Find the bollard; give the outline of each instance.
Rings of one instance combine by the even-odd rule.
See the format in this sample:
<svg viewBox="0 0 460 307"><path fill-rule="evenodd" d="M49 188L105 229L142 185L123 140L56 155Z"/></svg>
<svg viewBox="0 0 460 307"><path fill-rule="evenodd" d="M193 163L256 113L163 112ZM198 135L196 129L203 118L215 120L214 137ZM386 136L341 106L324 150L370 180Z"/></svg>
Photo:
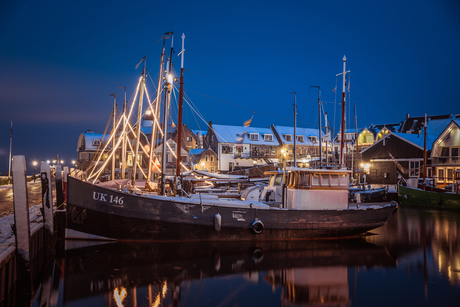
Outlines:
<svg viewBox="0 0 460 307"><path fill-rule="evenodd" d="M45 255L54 255L54 224L53 203L50 168L49 164L42 161L41 164L41 170L42 194L42 201L44 226L44 235Z"/></svg>
<svg viewBox="0 0 460 307"><path fill-rule="evenodd" d="M64 201L63 190L62 170L61 165L56 165L55 170L55 178L56 198L56 205L58 209L60 208Z"/></svg>
<svg viewBox="0 0 460 307"><path fill-rule="evenodd" d="M67 186L67 177L69 173L69 169L67 166L63 168L63 194L64 202L66 202Z"/></svg>
<svg viewBox="0 0 460 307"><path fill-rule="evenodd" d="M18 281L21 286L21 293L24 298L29 299L31 291L30 248L30 225L27 188L26 166L25 157L17 155L19 156L13 156L12 163L13 185L13 195L14 215L15 235L16 251L18 256L17 263Z"/></svg>

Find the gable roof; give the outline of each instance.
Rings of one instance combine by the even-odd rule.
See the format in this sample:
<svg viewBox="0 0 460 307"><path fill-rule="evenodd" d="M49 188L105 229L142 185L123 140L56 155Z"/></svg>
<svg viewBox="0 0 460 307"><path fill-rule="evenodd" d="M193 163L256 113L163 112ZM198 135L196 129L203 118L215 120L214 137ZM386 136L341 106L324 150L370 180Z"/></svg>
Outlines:
<svg viewBox="0 0 460 307"><path fill-rule="evenodd" d="M397 137L403 140L412 145L417 147L422 150L424 149L424 139L423 135L414 134L402 133L395 132L391 132L384 137L386 138L381 138L381 139L373 143L371 146L367 147L361 151L361 153L366 151L369 150L375 146L380 145L380 143L383 143L384 139L385 139L392 135ZM427 151L431 150L436 137L427 135L426 147Z"/></svg>

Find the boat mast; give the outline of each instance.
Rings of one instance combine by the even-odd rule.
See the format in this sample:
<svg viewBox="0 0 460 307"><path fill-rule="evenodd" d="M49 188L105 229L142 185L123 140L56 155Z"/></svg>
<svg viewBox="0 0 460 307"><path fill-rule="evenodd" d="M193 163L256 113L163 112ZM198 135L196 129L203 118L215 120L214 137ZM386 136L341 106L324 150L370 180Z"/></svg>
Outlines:
<svg viewBox="0 0 460 307"><path fill-rule="evenodd" d="M423 160L424 158L423 165L423 178L422 189L425 190L426 188L426 165L427 161L426 150L426 146L427 128L427 114L425 113L424 132L424 151Z"/></svg>
<svg viewBox="0 0 460 307"><path fill-rule="evenodd" d="M294 137L294 154L293 152L294 158L293 157L294 163L294 167L298 166L297 165L296 158L296 121L296 115L297 111L296 108L297 108L296 101L296 92L292 92L291 94L294 94Z"/></svg>
<svg viewBox="0 0 460 307"><path fill-rule="evenodd" d="M328 149L328 139L330 136L329 137L327 136L329 131L328 129L327 122L327 112L325 112L325 130L326 136L325 134L326 144L326 168L329 164L329 160L328 159L329 155L327 154L329 154Z"/></svg>
<svg viewBox="0 0 460 307"><path fill-rule="evenodd" d="M11 165L12 157L11 159L12 143L12 131L13 121L11 121L10 136L10 143L9 160L9 164L8 179L8 183L10 183L11 169Z"/></svg>
<svg viewBox="0 0 460 307"><path fill-rule="evenodd" d="M356 153L356 169L358 184L359 182L359 146L358 137L357 122L356 103L355 101L354 103L355 121L355 147ZM354 172L354 169L353 170Z"/></svg>
<svg viewBox="0 0 460 307"><path fill-rule="evenodd" d="M121 161L121 179L125 179L126 158L126 142L127 138L126 136L127 132L126 125L127 127L126 116L127 105L126 98L126 87L120 87L118 88L124 89L124 93L123 112L123 129L122 138Z"/></svg>
<svg viewBox="0 0 460 307"><path fill-rule="evenodd" d="M179 191L180 180L178 178L180 175L181 168L180 164L181 160L182 132L182 120L183 98L183 88L184 56L185 51L184 46L185 34L183 33L181 37L182 39L182 51L180 52L181 56L181 67L179 96L178 109L178 114L177 137L177 142L176 165L176 186Z"/></svg>
<svg viewBox="0 0 460 307"><path fill-rule="evenodd" d="M166 36L163 39L163 44L160 63L160 68L158 82L155 106L155 110L151 110L153 115L152 127L152 131L150 143L149 159L147 179L146 178L147 185L146 183L146 187L152 176L152 166L154 154L154 148L156 137L156 130L155 119L158 113L159 106L161 102L160 98L161 92L161 86L164 67L165 44Z"/></svg>
<svg viewBox="0 0 460 307"><path fill-rule="evenodd" d="M322 167L322 142L321 127L322 123L321 122L321 105L320 86L309 86L311 87L318 88L318 106L319 124L319 155L320 159L319 160L319 165L321 169Z"/></svg>
<svg viewBox="0 0 460 307"><path fill-rule="evenodd" d="M342 107L341 128L341 133L340 154L340 167L342 167L344 163L344 148L343 150L344 144L344 140L345 120L345 109L346 99L345 95L346 83L346 58L344 55L343 60L343 82L342 103Z"/></svg>
<svg viewBox="0 0 460 307"><path fill-rule="evenodd" d="M163 126L164 124L163 133L162 161L161 168L162 166L161 183L161 195L165 195L166 176L165 178L166 170L166 151L167 145L166 145L168 134L168 127L167 118L170 100L173 80L172 71L172 66L173 44L173 32L170 32L171 38L171 47L170 56L167 61L166 68L166 82L165 87L167 90L165 94L166 97L164 105L163 118Z"/></svg>
<svg viewBox="0 0 460 307"><path fill-rule="evenodd" d="M115 156L116 158L115 152L116 148L115 147L116 143L115 139L116 133L115 129L116 123L116 108L117 110L116 101L116 92L110 95L111 96L113 97L113 111L112 118L113 116L112 130L112 163L111 176L111 180L114 180L115 178Z"/></svg>
<svg viewBox="0 0 460 307"><path fill-rule="evenodd" d="M132 187L135 187L135 183L137 167L138 153L140 138L141 123L142 113L143 99L145 87L146 69L146 57L143 58L144 63L143 74L142 72L141 81L141 90L139 98L138 114L137 118L137 122L136 141L134 157L133 156L132 176L131 181Z"/></svg>

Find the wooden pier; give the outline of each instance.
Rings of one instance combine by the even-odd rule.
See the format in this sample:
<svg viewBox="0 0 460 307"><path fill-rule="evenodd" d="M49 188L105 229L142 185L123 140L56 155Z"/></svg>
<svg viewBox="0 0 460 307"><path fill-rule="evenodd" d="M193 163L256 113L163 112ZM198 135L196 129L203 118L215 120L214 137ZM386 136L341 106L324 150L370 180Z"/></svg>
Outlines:
<svg viewBox="0 0 460 307"><path fill-rule="evenodd" d="M42 190L42 205L29 208L26 175L26 165L24 156L14 156L12 165L13 181L14 224L12 224L11 216L2 219L2 223L11 223L11 232L4 231L7 227L2 228L0 244L0 306L21 306L29 305L42 280L39 280L48 264L53 266L57 246L62 246L64 241L65 224L65 210L56 210L56 205L61 206L64 202L62 173L60 167L55 170L59 173L56 177L57 182L56 187L59 204L53 202L52 180L50 166L42 161L40 175ZM47 296L51 297L51 286L50 291Z"/></svg>

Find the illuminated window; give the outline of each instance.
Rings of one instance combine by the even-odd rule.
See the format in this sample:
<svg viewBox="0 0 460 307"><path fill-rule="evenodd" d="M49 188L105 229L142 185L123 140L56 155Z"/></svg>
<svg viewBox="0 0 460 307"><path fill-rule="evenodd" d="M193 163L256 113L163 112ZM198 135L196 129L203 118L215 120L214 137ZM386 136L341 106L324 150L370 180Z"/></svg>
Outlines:
<svg viewBox="0 0 460 307"><path fill-rule="evenodd" d="M257 133L249 133L249 139L251 140L258 141L259 139L259 134Z"/></svg>
<svg viewBox="0 0 460 307"><path fill-rule="evenodd" d="M440 182L444 182L444 169L438 169L438 181Z"/></svg>
<svg viewBox="0 0 460 307"><path fill-rule="evenodd" d="M410 172L409 176L411 177L415 177L419 175L420 161L410 161Z"/></svg>

